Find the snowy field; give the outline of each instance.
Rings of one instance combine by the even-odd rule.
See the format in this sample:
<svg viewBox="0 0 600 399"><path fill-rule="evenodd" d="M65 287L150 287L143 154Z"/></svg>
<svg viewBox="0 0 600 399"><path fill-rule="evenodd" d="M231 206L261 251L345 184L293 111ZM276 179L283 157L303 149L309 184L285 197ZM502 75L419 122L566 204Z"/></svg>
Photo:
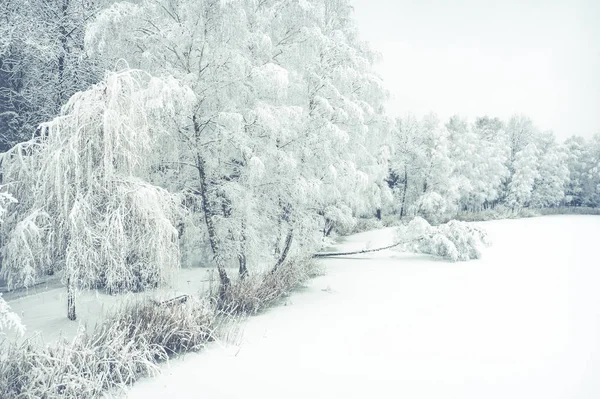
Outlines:
<svg viewBox="0 0 600 399"><path fill-rule="evenodd" d="M308 286L288 299L285 305L248 320L238 342L211 345L206 351L173 361L164 367L162 376L141 381L132 387L128 399L177 398L431 398L600 399L600 265L598 249L600 233L600 216L552 216L532 219L510 220L481 223L491 235L493 246L485 251L483 259L464 263L450 263L426 257L386 251L369 255L323 260L328 274L311 281ZM392 240L391 229L384 229L349 237L338 249L357 249L385 245Z"/></svg>

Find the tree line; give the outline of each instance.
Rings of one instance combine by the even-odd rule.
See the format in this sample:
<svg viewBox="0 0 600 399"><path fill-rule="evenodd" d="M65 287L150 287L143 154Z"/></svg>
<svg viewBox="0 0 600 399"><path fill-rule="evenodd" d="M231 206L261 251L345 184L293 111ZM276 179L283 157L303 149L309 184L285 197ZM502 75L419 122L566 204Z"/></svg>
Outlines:
<svg viewBox="0 0 600 399"><path fill-rule="evenodd" d="M595 135L590 139L574 136L561 143L556 140L552 132L538 130L531 119L523 115L516 115L505 121L487 116L476 118L473 124L458 116L451 117L444 125L433 113L419 120L412 116L398 119L392 132L393 154L390 159L390 172L387 182L393 193L388 206L388 211L402 215L419 215L434 222L442 217L463 212L477 212L498 207L513 211L525 208L541 208L563 206L596 207L600 206L600 135Z"/></svg>

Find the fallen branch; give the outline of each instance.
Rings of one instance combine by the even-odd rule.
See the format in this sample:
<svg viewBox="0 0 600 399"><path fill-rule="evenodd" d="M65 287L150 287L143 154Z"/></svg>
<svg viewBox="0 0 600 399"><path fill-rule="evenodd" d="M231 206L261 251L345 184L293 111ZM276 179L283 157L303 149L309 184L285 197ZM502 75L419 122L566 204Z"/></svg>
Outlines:
<svg viewBox="0 0 600 399"><path fill-rule="evenodd" d="M320 258L325 257L342 256L360 254L380 251L392 248L404 244L411 242L412 241L401 241L385 247L373 249L366 249L358 251L346 252L319 253L314 254L312 258Z"/></svg>

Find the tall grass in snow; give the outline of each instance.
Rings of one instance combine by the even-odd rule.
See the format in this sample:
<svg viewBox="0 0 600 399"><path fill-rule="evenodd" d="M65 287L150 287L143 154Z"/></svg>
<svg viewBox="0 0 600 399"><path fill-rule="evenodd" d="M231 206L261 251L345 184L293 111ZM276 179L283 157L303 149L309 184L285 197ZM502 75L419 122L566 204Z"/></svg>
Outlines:
<svg viewBox="0 0 600 399"><path fill-rule="evenodd" d="M159 363L177 354L201 349L206 343L214 339L220 323L213 308L207 300L200 300L190 297L187 302L171 305L146 302L127 306L114 316L108 319L91 332L82 331L71 341L64 340L52 345L44 345L40 342L28 341L21 345L6 345L6 351L0 353L0 395L1 399L26 398L46 399L59 398L97 398L105 391L123 388L141 378L154 375L159 371Z"/></svg>

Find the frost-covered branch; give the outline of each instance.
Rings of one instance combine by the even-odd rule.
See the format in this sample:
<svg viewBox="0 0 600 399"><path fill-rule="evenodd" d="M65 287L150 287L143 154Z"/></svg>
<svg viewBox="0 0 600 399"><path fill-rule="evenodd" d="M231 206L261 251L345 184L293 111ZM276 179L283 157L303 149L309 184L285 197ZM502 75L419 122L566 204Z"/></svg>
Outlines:
<svg viewBox="0 0 600 399"><path fill-rule="evenodd" d="M4 180L15 184L17 198L22 202L5 230L5 245L3 249L3 272L12 286L16 281L26 286L47 269L61 272L70 292L77 287L102 287L111 292L138 290L164 283L172 271L179 266L179 250L178 233L173 223L179 218L181 202L177 195L150 183L151 172L168 145L168 127L163 123L172 119L173 109L185 110L187 92L173 80L160 80L133 69L110 74L100 83L85 92L77 93L63 108L61 116L43 125L39 148L24 160L15 149L3 157Z"/></svg>
<svg viewBox="0 0 600 399"><path fill-rule="evenodd" d="M18 315L12 312L11 312L10 308L3 298L0 292L0 333L4 330L15 330L22 336L25 332L25 327L22 323Z"/></svg>

